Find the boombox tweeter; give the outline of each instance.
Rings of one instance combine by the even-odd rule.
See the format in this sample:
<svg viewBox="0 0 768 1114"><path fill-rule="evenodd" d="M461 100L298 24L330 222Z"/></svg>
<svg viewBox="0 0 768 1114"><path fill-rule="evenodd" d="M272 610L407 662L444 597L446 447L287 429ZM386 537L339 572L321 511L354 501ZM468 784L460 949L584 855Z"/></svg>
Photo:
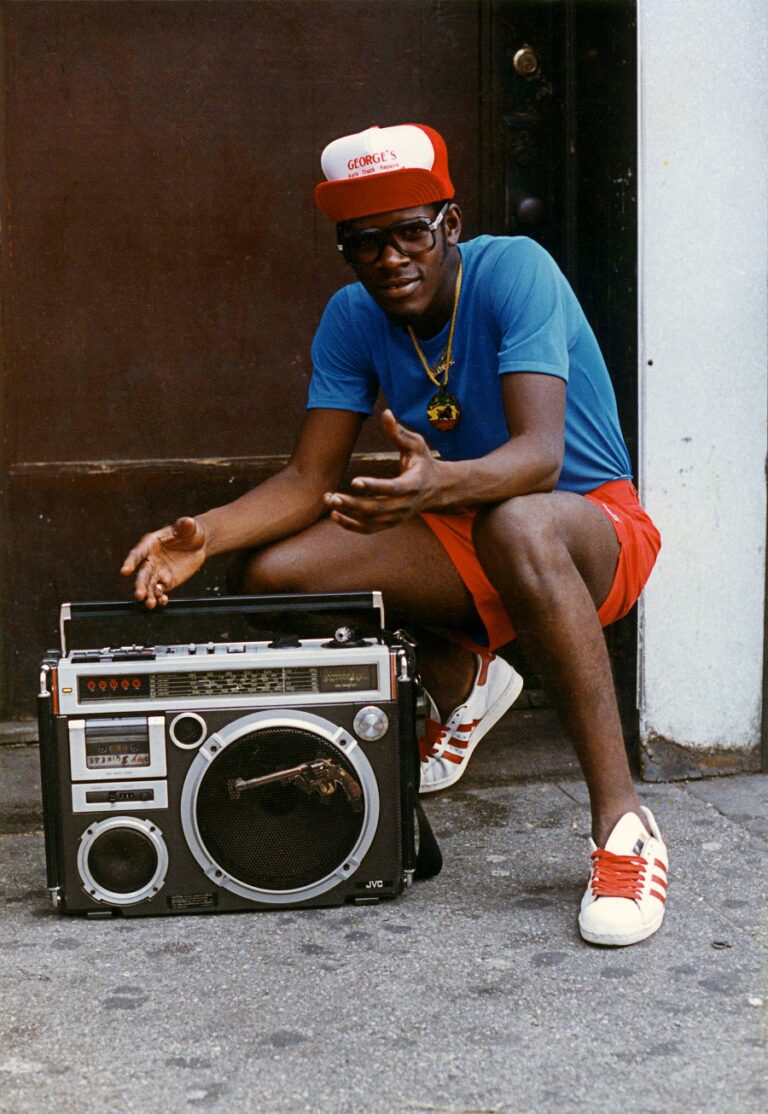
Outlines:
<svg viewBox="0 0 768 1114"><path fill-rule="evenodd" d="M68 622L94 616L120 622L137 611L133 604L116 603L65 604L61 613L61 650L47 653L42 663L39 714L48 889L59 912L96 916L172 914L366 902L396 897L409 882L415 869L414 809L416 805L415 684L412 648L406 639L385 632L379 593L351 593L326 596L256 597L170 602L164 630L176 615L207 617L229 612L329 614L365 612L376 617L373 635L358 638L350 627L333 627L325 638L277 637L270 641L114 646L98 649L67 649Z"/></svg>

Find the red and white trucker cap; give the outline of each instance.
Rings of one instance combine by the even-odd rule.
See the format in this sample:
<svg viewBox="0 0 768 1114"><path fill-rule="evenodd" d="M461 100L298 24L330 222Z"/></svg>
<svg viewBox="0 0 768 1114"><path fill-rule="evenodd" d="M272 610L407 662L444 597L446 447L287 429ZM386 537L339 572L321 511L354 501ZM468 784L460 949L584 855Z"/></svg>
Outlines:
<svg viewBox="0 0 768 1114"><path fill-rule="evenodd" d="M342 137L330 143L322 153L321 164L326 180L315 187L314 196L317 207L336 223L361 217L453 198L455 191L449 175L446 145L439 133L426 125L404 124L383 128L373 126L362 132Z"/></svg>

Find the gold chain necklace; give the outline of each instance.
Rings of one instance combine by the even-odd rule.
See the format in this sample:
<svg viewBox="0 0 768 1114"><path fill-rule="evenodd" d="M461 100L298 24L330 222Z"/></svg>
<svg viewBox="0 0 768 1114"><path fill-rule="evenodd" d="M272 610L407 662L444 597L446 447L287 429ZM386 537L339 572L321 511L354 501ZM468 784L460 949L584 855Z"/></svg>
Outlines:
<svg viewBox="0 0 768 1114"><path fill-rule="evenodd" d="M451 356L463 275L461 256L459 260L452 313L447 346L434 365L430 367L412 327L408 325L407 330L424 370L431 381L438 389L427 404L427 414L430 424L435 428L442 431L452 430L457 424L461 415L461 410L457 399L446 390L452 361Z"/></svg>

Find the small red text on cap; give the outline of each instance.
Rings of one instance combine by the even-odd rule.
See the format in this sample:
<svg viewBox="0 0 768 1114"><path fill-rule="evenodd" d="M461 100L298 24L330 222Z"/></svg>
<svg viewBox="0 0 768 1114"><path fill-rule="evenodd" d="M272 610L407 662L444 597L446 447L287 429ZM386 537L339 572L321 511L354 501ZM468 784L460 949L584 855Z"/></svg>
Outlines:
<svg viewBox="0 0 768 1114"><path fill-rule="evenodd" d="M360 169L376 164L382 164L393 160L397 160L397 153L393 150L389 149L357 157L349 160L347 166L349 171Z"/></svg>

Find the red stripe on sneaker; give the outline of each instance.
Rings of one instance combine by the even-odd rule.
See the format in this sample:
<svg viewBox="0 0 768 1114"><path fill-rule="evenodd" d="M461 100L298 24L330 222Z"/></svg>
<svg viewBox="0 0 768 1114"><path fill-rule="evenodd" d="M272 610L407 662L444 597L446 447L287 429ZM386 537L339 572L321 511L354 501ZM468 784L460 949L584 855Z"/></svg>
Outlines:
<svg viewBox="0 0 768 1114"><path fill-rule="evenodd" d="M454 731L466 733L470 732L481 722L482 718L474 720L471 723L461 724L456 727Z"/></svg>
<svg viewBox="0 0 768 1114"><path fill-rule="evenodd" d="M654 865L664 870L665 874L669 873L668 872L668 867L663 861L658 859L654 859Z"/></svg>
<svg viewBox="0 0 768 1114"><path fill-rule="evenodd" d="M494 659L494 654L481 654L480 657L481 661L480 668L476 682L476 686L483 686L486 684L488 672L490 664Z"/></svg>
<svg viewBox="0 0 768 1114"><path fill-rule="evenodd" d="M651 890L648 896L652 896L658 899L664 905L666 901L666 896L662 895L662 894L655 890Z"/></svg>
<svg viewBox="0 0 768 1114"><path fill-rule="evenodd" d="M657 875L654 874L651 879L651 882L662 886L665 891L668 887L668 882L663 879Z"/></svg>
<svg viewBox="0 0 768 1114"><path fill-rule="evenodd" d="M442 758L452 762L455 764L460 765L465 761L465 756L454 755L447 751L443 753Z"/></svg>
<svg viewBox="0 0 768 1114"><path fill-rule="evenodd" d="M444 729L440 723L428 718L425 722L425 734L418 741L421 761L426 762L436 751L437 747L441 740Z"/></svg>

